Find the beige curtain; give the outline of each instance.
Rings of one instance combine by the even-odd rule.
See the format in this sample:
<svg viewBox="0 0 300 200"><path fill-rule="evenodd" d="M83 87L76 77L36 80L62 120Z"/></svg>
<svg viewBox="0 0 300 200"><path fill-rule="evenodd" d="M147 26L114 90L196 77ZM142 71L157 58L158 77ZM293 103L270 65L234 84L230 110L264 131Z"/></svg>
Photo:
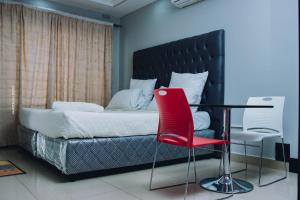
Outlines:
<svg viewBox="0 0 300 200"><path fill-rule="evenodd" d="M112 45L112 27L69 18L67 17L60 17L58 24L56 55L57 53L56 72L56 86L54 98L67 101L82 101L93 102L101 104L106 104L110 98L111 94L111 73L112 57L111 53Z"/></svg>
<svg viewBox="0 0 300 200"><path fill-rule="evenodd" d="M48 84L49 68L56 65L49 65L50 57L50 42L56 42L50 39L51 31L56 31L50 28L52 15L47 13L38 11L33 9L23 8L21 18L21 33L20 31L21 39L21 51L20 74L20 104L25 107L39 107L44 108L47 104L47 90Z"/></svg>
<svg viewBox="0 0 300 200"><path fill-rule="evenodd" d="M0 4L0 38L1 42L0 47L0 60L1 66L0 85L0 145L16 144L16 126L15 122L17 110L20 106L29 107L38 107L43 108L50 107L54 100L75 101L93 102L102 105L106 105L111 96L111 77L112 55L112 27L108 25L103 25L27 8L17 5L10 5Z"/></svg>
<svg viewBox="0 0 300 200"><path fill-rule="evenodd" d="M15 6L9 6L0 4L0 145L2 146L12 144L15 142L16 138L15 136L16 128L15 118L16 114L17 102L18 97L16 93L19 89L19 74L20 52L20 8Z"/></svg>

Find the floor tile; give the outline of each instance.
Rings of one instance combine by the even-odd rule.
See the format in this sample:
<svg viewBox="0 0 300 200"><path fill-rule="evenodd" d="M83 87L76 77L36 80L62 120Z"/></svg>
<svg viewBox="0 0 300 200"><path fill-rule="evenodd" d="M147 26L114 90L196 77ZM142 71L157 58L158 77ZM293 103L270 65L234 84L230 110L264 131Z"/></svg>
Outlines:
<svg viewBox="0 0 300 200"><path fill-rule="evenodd" d="M85 198L85 200L139 200L139 199L129 194L119 190L120 191L108 192L103 194L99 194L91 197Z"/></svg>
<svg viewBox="0 0 300 200"><path fill-rule="evenodd" d="M0 199L3 200L35 200L34 196L26 189L27 188L17 181L16 176L8 176L4 177L0 177ZM19 176L24 176L22 175L16 175Z"/></svg>
<svg viewBox="0 0 300 200"><path fill-rule="evenodd" d="M0 159L8 159L27 172L27 174L0 178L0 199L11 200L25 199L34 200L98 200L132 200L164 200L166 199L179 200L183 199L184 193L184 185L160 190L150 191L148 190L151 169L137 171L107 176L98 177L71 182L59 173L60 172L45 162L34 158L29 154L17 149L8 149L6 150L0 150ZM243 172L237 173L232 176L251 182L254 186L254 190L248 193L235 195L230 199L237 200L265 200L266 198L274 200L297 200L297 175L292 173L288 173L288 178L284 180L266 187L258 187L258 167L253 165L249 165L247 173ZM186 178L187 164L180 164L156 168L153 181L154 187L176 184L184 182ZM219 160L213 159L208 160L197 161L196 165L197 171L198 181L208 177L218 176ZM204 190L196 184L189 184L188 200L204 199L213 200L228 196L225 194L220 194ZM282 170L277 170L264 167L262 175L262 183L267 182L280 177L284 174ZM232 167L233 171L244 167L243 163L232 162ZM193 162L191 163L190 180L194 180Z"/></svg>
<svg viewBox="0 0 300 200"><path fill-rule="evenodd" d="M48 179L45 175L44 177L41 173L36 173L34 174L29 174L25 176L19 177L18 176L18 180L24 184L38 199L56 200L63 199L81 199L85 197L92 196L97 194L101 194L106 192L110 192L118 190L117 188L100 180L99 178L94 178L82 180L71 182L52 179Z"/></svg>

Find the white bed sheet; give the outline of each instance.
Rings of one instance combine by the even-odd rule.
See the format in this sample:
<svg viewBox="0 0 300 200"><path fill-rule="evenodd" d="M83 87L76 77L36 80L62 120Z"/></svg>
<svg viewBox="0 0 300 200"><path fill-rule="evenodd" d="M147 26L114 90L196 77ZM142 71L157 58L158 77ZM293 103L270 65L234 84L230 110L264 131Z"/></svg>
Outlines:
<svg viewBox="0 0 300 200"><path fill-rule="evenodd" d="M40 133L52 138L57 138L62 137L66 139L71 138L82 138L105 137L127 136L156 134L159 118L158 111L147 111L143 110L135 111L113 110L106 110L100 113L92 112L66 111L54 111L50 109L44 109L22 108L20 112L20 123L27 128L40 132ZM193 114L195 130L207 129L210 125L210 118L208 112L197 112Z"/></svg>

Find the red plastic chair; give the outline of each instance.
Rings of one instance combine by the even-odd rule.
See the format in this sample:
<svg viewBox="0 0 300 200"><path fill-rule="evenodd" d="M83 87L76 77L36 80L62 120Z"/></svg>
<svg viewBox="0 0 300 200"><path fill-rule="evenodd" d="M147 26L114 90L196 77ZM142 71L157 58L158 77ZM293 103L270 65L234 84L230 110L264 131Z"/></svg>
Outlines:
<svg viewBox="0 0 300 200"><path fill-rule="evenodd" d="M178 146L184 147L188 149L188 164L187 175L185 185L185 192L184 199L186 199L188 188L189 171L190 165L191 151L192 149L194 164L195 180L197 180L196 172L195 155L194 148L197 147L203 147L203 146L220 144L225 146L224 150L227 150L227 144L230 143L226 140L212 139L202 137L194 136L194 127L192 115L188 102L183 89L179 88L165 88L161 89L157 89L153 92L158 106L159 114L159 125L157 135L157 140L156 149L154 157L153 166L150 179L150 190L161 189L163 188L158 188L152 189L152 182L155 165L159 143L165 143ZM172 187L171 185L166 187Z"/></svg>

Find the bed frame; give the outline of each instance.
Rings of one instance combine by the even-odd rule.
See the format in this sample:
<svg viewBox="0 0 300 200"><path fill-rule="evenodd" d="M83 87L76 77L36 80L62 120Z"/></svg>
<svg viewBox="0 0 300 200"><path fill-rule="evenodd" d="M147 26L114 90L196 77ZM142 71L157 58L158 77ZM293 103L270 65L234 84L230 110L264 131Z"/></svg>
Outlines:
<svg viewBox="0 0 300 200"><path fill-rule="evenodd" d="M38 132L19 126L18 130L19 136L19 145L28 151L36 157L44 160L53 165L65 175L84 174L91 172L98 171L100 175L110 171L119 172L137 169L145 167L150 167L152 162L155 148L155 135L104 138L82 139L73 139L49 138ZM208 79L202 95L202 103L213 104L224 104L224 30L218 30L212 32L168 43L134 52L133 59L133 78L140 79L158 78L156 88L169 85L172 71L180 73L197 73L207 71L209 72ZM157 157L157 161L166 164L181 162L188 155L184 148L179 148L168 144L163 144ZM220 138L222 130L223 120L223 115L222 111L216 108L207 108L211 118L211 128L194 134L209 137ZM198 149L195 152L198 158L208 158L213 155L206 150Z"/></svg>

